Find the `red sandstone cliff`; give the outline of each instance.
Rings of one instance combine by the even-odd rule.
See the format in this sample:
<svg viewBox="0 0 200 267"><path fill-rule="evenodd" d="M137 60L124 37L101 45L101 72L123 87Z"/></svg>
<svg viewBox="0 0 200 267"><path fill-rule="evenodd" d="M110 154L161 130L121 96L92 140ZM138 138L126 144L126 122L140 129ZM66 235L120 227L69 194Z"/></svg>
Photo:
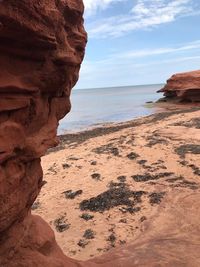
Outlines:
<svg viewBox="0 0 200 267"><path fill-rule="evenodd" d="M174 75L168 80L166 85L160 90L157 92L163 92L165 97L176 98L182 100L196 102L200 101L200 69L196 71L187 72L183 73L179 73Z"/></svg>
<svg viewBox="0 0 200 267"><path fill-rule="evenodd" d="M53 233L43 221L30 215L30 209L42 186L42 171L40 163L40 158L48 148L57 145L56 132L59 120L65 116L70 110L70 93L78 78L79 69L83 58L86 42L86 35L83 25L83 4L81 0L8 0L0 2L0 266L61 266L63 254L56 244Z"/></svg>

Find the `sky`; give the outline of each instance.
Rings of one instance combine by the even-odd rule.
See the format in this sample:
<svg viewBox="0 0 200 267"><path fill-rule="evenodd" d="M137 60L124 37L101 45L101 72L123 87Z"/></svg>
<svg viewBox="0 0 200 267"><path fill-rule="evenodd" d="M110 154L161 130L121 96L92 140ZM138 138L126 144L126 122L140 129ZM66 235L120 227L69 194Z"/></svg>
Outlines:
<svg viewBox="0 0 200 267"><path fill-rule="evenodd" d="M200 68L200 37L199 33L200 17L200 0L83 0L85 7L85 27L88 34L88 42L85 56L80 73L80 78L76 86L77 89L107 87L164 83L171 75L175 73L193 70Z"/></svg>

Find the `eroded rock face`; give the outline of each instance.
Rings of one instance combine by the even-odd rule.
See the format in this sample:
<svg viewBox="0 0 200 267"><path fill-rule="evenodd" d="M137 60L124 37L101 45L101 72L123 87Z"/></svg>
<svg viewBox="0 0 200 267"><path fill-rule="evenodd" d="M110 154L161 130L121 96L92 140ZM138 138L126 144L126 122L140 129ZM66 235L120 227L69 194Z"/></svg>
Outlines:
<svg viewBox="0 0 200 267"><path fill-rule="evenodd" d="M196 71L187 72L183 73L179 73L174 75L168 80L166 85L160 90L157 92L163 92L165 96L173 99L174 98L186 101L199 102L200 100L200 69Z"/></svg>
<svg viewBox="0 0 200 267"><path fill-rule="evenodd" d="M39 222L28 213L42 186L42 171L39 158L45 153L47 149L57 144L56 132L59 120L65 116L70 110L70 93L78 78L79 69L83 58L86 42L86 35L83 25L83 4L81 0L4 0L0 4L0 208L0 266L41 266L30 262L16 263L7 260L20 253L21 249L33 243L38 245L33 250L42 249L42 256L53 253L53 248L42 248L47 239L42 241L42 232L39 238L41 242L34 241L33 230ZM53 234L48 236L53 240Z"/></svg>

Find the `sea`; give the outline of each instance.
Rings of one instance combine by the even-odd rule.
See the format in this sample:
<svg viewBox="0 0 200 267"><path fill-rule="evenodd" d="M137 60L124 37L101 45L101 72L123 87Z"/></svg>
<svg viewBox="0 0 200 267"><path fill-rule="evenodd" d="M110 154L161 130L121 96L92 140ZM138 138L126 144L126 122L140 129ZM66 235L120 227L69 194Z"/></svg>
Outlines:
<svg viewBox="0 0 200 267"><path fill-rule="evenodd" d="M97 88L91 89L76 89L72 90L71 100L72 108L70 113L66 115L66 117L60 121L60 124L58 130L58 134L65 134L67 133L83 131L99 125L110 123L124 122L144 116L150 115L156 112L156 107L151 103L146 102L154 102L163 96L156 91L163 87L163 84L156 84L154 85L125 86L123 87Z"/></svg>

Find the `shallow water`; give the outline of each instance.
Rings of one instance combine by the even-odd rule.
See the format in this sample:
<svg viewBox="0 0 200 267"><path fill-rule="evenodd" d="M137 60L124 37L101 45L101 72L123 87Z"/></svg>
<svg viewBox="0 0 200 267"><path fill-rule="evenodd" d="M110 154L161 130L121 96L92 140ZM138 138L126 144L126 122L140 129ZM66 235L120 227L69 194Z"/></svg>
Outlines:
<svg viewBox="0 0 200 267"><path fill-rule="evenodd" d="M162 95L155 92L163 86L163 84L159 84L157 85L143 85L139 86L117 87L107 88L89 89L85 89L73 90L71 98L72 108L71 112L61 121L59 126L58 133L61 134L68 132L74 132L87 129L94 125L115 122L121 122L148 115L152 114L156 112L156 108L150 104L146 104L146 102L151 101L155 101L159 99Z"/></svg>

